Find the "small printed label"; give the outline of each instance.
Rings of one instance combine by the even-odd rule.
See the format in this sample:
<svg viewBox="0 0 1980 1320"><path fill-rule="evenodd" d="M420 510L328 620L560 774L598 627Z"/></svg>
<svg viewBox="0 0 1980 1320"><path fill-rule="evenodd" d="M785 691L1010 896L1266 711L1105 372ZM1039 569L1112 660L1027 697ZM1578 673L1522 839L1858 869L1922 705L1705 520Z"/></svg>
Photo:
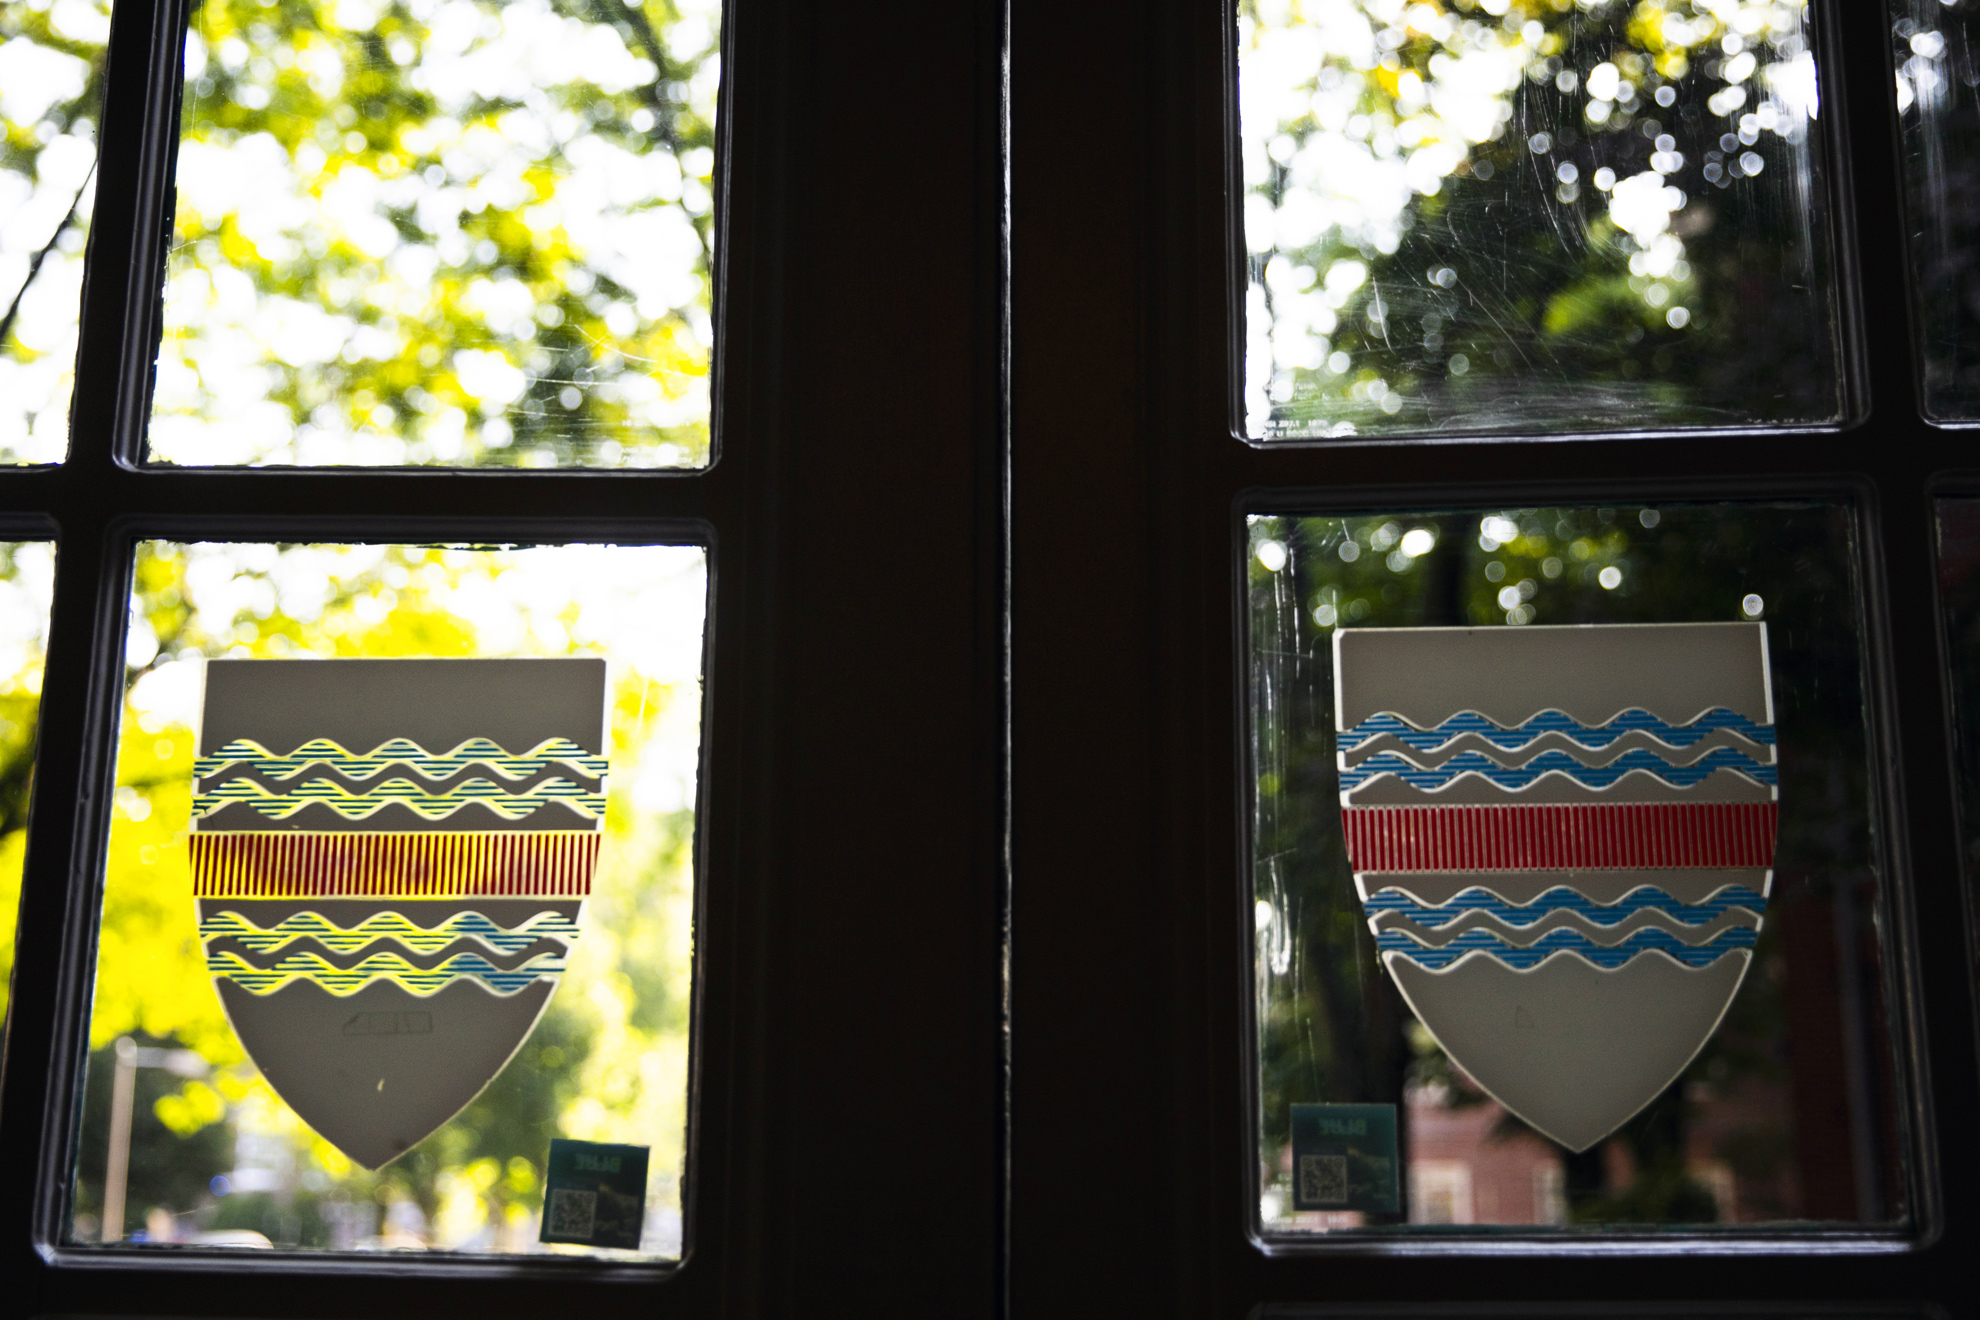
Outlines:
<svg viewBox="0 0 1980 1320"><path fill-rule="evenodd" d="M1295 1104L1290 1107L1293 1142L1293 1209L1394 1213L1399 1210L1398 1163L1396 1108L1392 1105Z"/></svg>
<svg viewBox="0 0 1980 1320"><path fill-rule="evenodd" d="M648 1147L593 1143L556 1139L550 1143L545 1201L540 1240L547 1243L567 1243L634 1250L639 1247L643 1228L648 1160Z"/></svg>

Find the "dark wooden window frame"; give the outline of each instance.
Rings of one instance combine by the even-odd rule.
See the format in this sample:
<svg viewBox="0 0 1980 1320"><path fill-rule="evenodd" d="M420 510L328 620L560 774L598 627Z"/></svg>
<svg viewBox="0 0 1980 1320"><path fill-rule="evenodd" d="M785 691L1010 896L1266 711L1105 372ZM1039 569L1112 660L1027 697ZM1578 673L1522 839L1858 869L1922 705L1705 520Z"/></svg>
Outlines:
<svg viewBox="0 0 1980 1320"><path fill-rule="evenodd" d="M57 540L57 580L0 1106L0 1310L10 1314L401 1315L755 1315L817 1299L912 1298L939 1314L989 1316L999 1294L1002 728L1000 465L1001 17L992 7L842 9L733 0L725 13L719 142L717 460L703 472L169 469L142 462L178 132L181 38L193 0L117 0L113 21L69 460L57 468L0 470L0 533ZM704 699L685 1260L667 1269L543 1257L346 1257L61 1245L112 779L132 541L146 537L425 541L667 541L705 544L711 565ZM941 1217L902 1212L933 1194L953 1203Z"/></svg>
<svg viewBox="0 0 1980 1320"><path fill-rule="evenodd" d="M22 1314L629 1314L1249 1315L1268 1305L1496 1316L1551 1302L1608 1313L1975 1310L1970 1264L1980 1246L1980 1141L1964 1118L1979 1096L1969 915L1959 863L1929 510L1938 495L1980 493L1969 437L1918 420L1882 6L1839 0L1824 112L1847 147L1845 276L1860 334L1853 424L1830 432L1255 448L1232 435L1228 12L1218 0L851 6L732 0L725 26L718 462L703 474L159 470L138 463L169 207L181 6L124 0L115 16L70 462L0 474L0 529L58 538L58 582L0 1115L0 1276ZM1859 492L1869 599L1881 610L1892 845L1908 880L1920 1111L1915 1230L1899 1240L1474 1245L1439 1257L1388 1247L1275 1253L1251 1238L1240 728L1233 522L1253 496L1417 504L1632 492L1758 497L1815 488ZM700 539L712 551L688 1259L674 1271L563 1268L563 1262L336 1260L54 1249L107 806L128 540L167 535Z"/></svg>
<svg viewBox="0 0 1980 1320"><path fill-rule="evenodd" d="M1933 499L1980 491L1974 434L1921 421L1912 344L1887 13L1876 0L1818 1L1823 102L1849 350L1846 425L1819 429L1248 444L1235 431L1242 282L1237 209L1232 6L1212 0L1092 0L1073 9L1012 6L1011 430L1013 587L1011 1309L1018 1316L1114 1311L1233 1316L1312 1307L1329 1314L1501 1314L1547 1303L1593 1312L1761 1313L1781 1302L1818 1314L1888 1306L1972 1311L1980 1200L1969 1186L1980 1148L1967 1121L1976 1097L1973 940L1960 860L1934 558ZM1816 494L1849 499L1859 528L1885 856L1896 881L1888 940L1902 963L1912 1218L1906 1230L1595 1237L1540 1233L1427 1242L1400 1237L1292 1243L1256 1235L1249 1005L1253 954L1245 813L1242 515L1251 508L1441 508L1619 499L1762 499Z"/></svg>

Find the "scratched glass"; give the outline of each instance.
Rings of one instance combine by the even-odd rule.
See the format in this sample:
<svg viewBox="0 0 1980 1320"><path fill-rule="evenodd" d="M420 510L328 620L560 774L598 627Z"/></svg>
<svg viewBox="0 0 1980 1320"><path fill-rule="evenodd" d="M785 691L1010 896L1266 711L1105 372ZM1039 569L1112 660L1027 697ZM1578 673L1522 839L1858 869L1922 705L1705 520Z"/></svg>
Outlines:
<svg viewBox="0 0 1980 1320"><path fill-rule="evenodd" d="M1442 6L1393 0L1241 0L1238 17L1243 226L1249 258L1244 323L1243 435L1262 442L1414 434L1594 432L1834 423L1840 416L1838 319L1824 190L1815 53L1805 0L1583 0L1463 0Z"/></svg>
<svg viewBox="0 0 1980 1320"><path fill-rule="evenodd" d="M1980 211L1980 11L1973 0L1892 0L1892 30L1902 159L1906 183L1912 268L1920 334L1923 411L1933 421L1958 424L1980 420Z"/></svg>
<svg viewBox="0 0 1980 1320"><path fill-rule="evenodd" d="M680 468L709 462L715 107L719 74L717 0L204 0L188 31L174 248L169 263L150 443L151 458L173 464Z"/></svg>
<svg viewBox="0 0 1980 1320"><path fill-rule="evenodd" d="M1853 514L1833 504L1748 504L1254 514L1249 520L1249 680L1258 1216L1267 1235L1448 1232L1466 1226L1562 1232L1749 1231L1762 1226L1902 1223L1908 1212L1901 1071L1894 1060L1887 883L1878 860ZM1531 638L1542 624L1765 623L1779 812L1771 883L1740 933L1718 909L1670 905L1681 883L1730 894L1724 872L1553 870L1528 878L1552 900L1559 885L1614 889L1610 897L1510 908L1432 896L1364 907L1344 830L1336 726L1336 634L1454 624ZM1622 974L1638 962L1672 1000L1691 969L1725 965L1714 956L1683 963L1689 944L1741 942L1752 958L1728 1005L1664 1057L1655 1077L1628 1098L1644 1106L1577 1152L1516 1115L1454 1058L1479 1041L1476 1029L1403 996L1389 959L1404 939L1437 947L1458 934L1458 960L1418 959L1448 975L1487 955L1532 974L1575 958ZM1395 1212L1319 1208L1300 1194L1295 1105L1352 1104L1394 1116L1400 1167ZM1616 1076L1629 1046L1661 1029L1644 1001L1624 1033L1600 1034L1574 1058L1584 1078ZM1485 1077L1507 1035L1556 1030L1536 980L1472 1059ZM1363 869L1372 897L1383 901L1435 880ZM1464 785L1425 777L1411 791L1486 801ZM1567 964L1584 998L1615 992L1586 984L1601 974ZM1476 872L1454 885L1523 883L1522 877ZM1646 945L1609 965L1595 946ZM1537 946L1544 956L1528 964L1502 946ZM1688 764L1681 737L1659 753ZM1436 748L1404 756L1442 767Z"/></svg>
<svg viewBox="0 0 1980 1320"><path fill-rule="evenodd" d="M68 450L68 413L73 390L85 248L93 205L97 123L110 22L110 4L95 0L0 0L0 463L37 464L61 462Z"/></svg>
<svg viewBox="0 0 1980 1320"><path fill-rule="evenodd" d="M136 554L107 866L99 928L80 1138L71 1168L68 1233L71 1244L489 1254L559 1251L658 1261L680 1257L690 995L694 840L706 563L699 547L570 545L513 548L148 542ZM588 656L607 658L608 790L599 862L558 989L507 1065L449 1122L376 1170L366 1170L312 1130L263 1078L224 1012L201 945L189 855L194 749L205 661L219 658ZM539 1244L548 1144L555 1137L650 1148L643 1232L637 1252Z"/></svg>

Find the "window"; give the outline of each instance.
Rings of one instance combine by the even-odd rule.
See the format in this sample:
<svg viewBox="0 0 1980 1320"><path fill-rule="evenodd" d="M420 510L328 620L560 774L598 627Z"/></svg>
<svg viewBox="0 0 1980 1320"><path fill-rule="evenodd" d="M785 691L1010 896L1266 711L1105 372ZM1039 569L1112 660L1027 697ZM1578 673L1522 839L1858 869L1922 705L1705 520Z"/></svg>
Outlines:
<svg viewBox="0 0 1980 1320"><path fill-rule="evenodd" d="M184 464L422 464L637 467L702 467L709 458L713 171L720 7L504 4L198 6L187 39L175 217L149 452L158 461Z"/></svg>
<svg viewBox="0 0 1980 1320"><path fill-rule="evenodd" d="M1613 431L1833 423L1841 414L1838 327L1814 28L1805 2L1633 8L1626 6L1305 6L1265 1L1238 9L1238 79L1247 265L1245 434L1269 440L1462 432Z"/></svg>
<svg viewBox="0 0 1980 1320"><path fill-rule="evenodd" d="M1956 1287L1955 1185L1940 1125L1947 1067L1970 1072L1972 957L1958 885L1930 499L1964 488L1965 442L1927 422L1917 387L1901 194L1891 24L1923 17L1869 6L1257 4L1013 15L1013 1308L1047 1310L1081 1282L1115 1304L1234 1314L1382 1306L1527 1313L1550 1302L1920 1296ZM1528 757L1414 739L1465 709L1522 724L1466 688L1507 668L1426 653L1447 628L1555 648L1595 623L1655 654L1636 627L1697 624L1750 640L1766 627L1778 734L1756 717L1740 811L1779 812L1778 858L1714 857L1707 870L1773 865L1765 905L1601 927L1626 894L1588 896L1602 875L1648 899L1624 868L1538 854L1567 834L1528 835L1517 867L1402 850L1465 847L1470 820L1515 804L1433 796L1462 774L1477 794L1525 792ZM1588 1099L1549 1113L1526 1088L1559 1050L1500 1074L1464 1040L1548 1030L1540 1004L1500 1001L1485 983L1586 938L1591 969L1631 937L1704 962L1690 941L1752 942L1783 979L1749 982L1713 1039L1741 1060L1703 1061L1661 1113L1629 1104L1577 1133ZM1661 1030L1648 1010L1609 1030L1598 1091ZM1491 943L1505 968L1430 1003L1427 981ZM1834 655L1820 686L1833 713L1792 715L1803 647ZM1437 690L1376 746L1346 736L1413 686ZM1132 183L1093 172L1090 143L1137 143ZM1830 761L1820 793L1788 778L1814 754ZM1781 314L1793 329L1747 336L1739 318ZM1547 1000L1568 1015L1593 1013L1592 991ZM1395 644L1357 663L1346 644L1356 636ZM1421 830L1376 816L1450 812ZM1111 1215L1082 1192L1102 1168ZM1799 593L1835 593L1793 625ZM1801 1046L1758 1043L1797 1019ZM1816 79L1784 117L1796 68Z"/></svg>
<svg viewBox="0 0 1980 1320"><path fill-rule="evenodd" d="M497 548L147 541L138 543L89 1033L66 1241L77 1246L126 1242L512 1254L540 1252L554 1139L639 1147L648 1162L632 1241L597 1250L679 1259L690 1021L694 832L706 551L695 545L543 545ZM364 847L509 851L508 862L369 864ZM562 851L590 846L597 856L557 876Z"/></svg>
<svg viewBox="0 0 1980 1320"><path fill-rule="evenodd" d="M1478 242L1426 254L1247 247L1240 5L838 7L730 2L719 21L718 139L669 152L682 191L616 155L611 222L709 245L643 306L562 247L591 242L538 197L495 199L455 230L392 199L417 186L470 192L500 175L419 104L334 132L279 60L320 37L336 48L373 7L331 6L317 28L124 0L104 26L65 0L7 12L34 45L77 62L33 121L51 134L34 163L11 128L4 165L40 219L5 232L13 275L73 212L42 271L87 248L72 359L51 334L1 350L19 462L0 473L8 543L54 543L53 589L0 1106L7 1279L36 1314L754 1314L800 1309L993 1317L1111 1310L1155 1313L1923 1314L1958 1305L1971 1239L1961 1174L1978 1067L1932 504L1979 494L1959 432L1927 422L1910 327L1917 214L1901 199L1894 23L1919 14L1871 5L1766 6L1777 37L1732 52L1688 2L1528 14L1585 42L1513 70L1535 113L1403 206L1484 211L1515 161L1541 188L1506 241L1536 245L1538 223L1610 224L1609 168L1642 205L1596 255L1615 296L1565 352L1536 299L1524 336L1496 337L1476 317ZM137 822L117 762L154 693L126 705L133 565L376 554L377 590L421 557L591 546L706 556L680 1259L78 1241L69 1173L97 1161L87 1096L116 1099L120 1068L138 1123L195 1094L169 1036L89 1042L105 880ZM1395 1104L1394 1212L1299 1208L1284 1233L1267 1225L1258 1081L1251 587L1330 555L1393 623L1431 566L1452 564L1496 633L1650 621L1643 595L1657 534L1717 520L1825 545L1813 567L1850 578L1823 598L1826 644L1848 652L1820 693L1837 745L1779 768L1842 777L1851 899L1810 920L1886 1002L1827 1014L1831 1149L1789 1154L1771 1190L1722 1142L1681 1161L1685 1215L1590 1223L1591 1192L1627 1190L1620 1157L1570 1159L1428 1083L1392 1098L1316 1090L1287 1104ZM281 221L247 257L240 210L178 210L179 149L248 147L283 188L399 133L379 191L338 212L352 233ZM516 129L582 114L590 140L635 152L640 36L612 8L549 0L557 32L614 31L576 70L545 77ZM1455 58L1438 20L1512 35L1488 5L1353 3L1300 9L1419 20L1384 94ZM1366 1148L1309 1149L1287 1188L1320 1203L1380 1172ZM402 302L409 260L467 286L483 281L473 327ZM1253 279L1305 319L1247 373ZM1697 101L1661 106L1627 59L1683 47ZM1787 939L1787 892L1710 917L1731 940ZM1714 245L1733 232L1764 246L1781 276L1747 299ZM346 65L394 96L426 95L386 34ZM1558 553L1558 523L1631 530L1623 562ZM1703 623L1775 626L1784 605L1749 583ZM549 1209L554 1238L610 1217L609 1183ZM323 282L306 299L268 258L322 239ZM284 329L269 307L315 329L308 356L256 357ZM1649 402L1658 352L1710 386ZM680 350L656 394L604 369ZM402 1048L423 1036L410 1008L358 1025ZM1698 229L1658 186L1712 201L1720 228ZM1764 309L1766 327L1729 348L1721 313ZM1814 53L1817 97L1765 76ZM1328 273L1367 266L1321 331ZM560 193L574 176L542 154L524 182ZM329 1215L361 1241L413 1226ZM213 35L194 79L181 66L188 28ZM1587 273L1539 261L1543 293Z"/></svg>
<svg viewBox="0 0 1980 1320"><path fill-rule="evenodd" d="M858 19L806 41L784 15L692 5L76 5L8 6L5 293L32 288L7 336L10 586L4 636L27 648L53 542L52 614L9 1016L3 1145L39 1191L7 1200L9 1276L37 1308L267 1310L291 1286L333 1309L717 1313L856 1261L842 1209L930 1196L929 1168L961 1215L927 1218L886 1250L887 1285L923 1299L993 1293L996 1081L995 638L994 386L971 327L995 325L994 260L995 122L955 135L995 98L995 39L965 11L903 27ZM613 662L597 724L640 766L544 744L435 780L433 756L366 777L380 746L354 724L288 802L290 748L193 747L236 672L262 665L566 665L569 652ZM556 900L517 930L484 894L425 925L392 893L364 913L281 912L282 896L201 890L267 883L242 860L265 816L266 850L375 851L383 810L444 813L472 786L465 810L602 812L604 845L573 943ZM343 1051L398 1052L370 1093L426 1083L445 1061L439 1010L406 1003L345 1013L328 1048L296 1051L243 994L331 991L389 934L393 991L563 970L548 1015L455 1126L372 1175L366 1140L288 1102L281 1073ZM405 718L496 717L522 700L496 683L494 701L452 693L403 707ZM863 272L884 259L921 272L914 314ZM872 433L880 360L906 373L890 405L914 425ZM889 68L939 74L920 99L881 95ZM913 530L903 509L944 510L942 528ZM4 715L22 738L27 675ZM620 1197L646 1212L625 1241ZM406 827L391 846L439 855ZM913 624L882 603L921 599Z"/></svg>
<svg viewBox="0 0 1980 1320"><path fill-rule="evenodd" d="M1899 1097L1905 1094L1889 1011L1891 867L1881 855L1850 504L1826 502L1686 504L1251 516L1248 630L1262 1233L1287 1242L1395 1223L1360 1196L1319 1217L1283 1174L1307 1158L1301 1113L1376 1102L1401 1111L1393 1157L1443 1188L1460 1172L1483 1187L1513 1154L1561 1180L1566 1215L1518 1196L1480 1195L1462 1220L1409 1204L1405 1221L1632 1232L1684 1224L1721 1235L1815 1222L1903 1224L1911 1198Z"/></svg>

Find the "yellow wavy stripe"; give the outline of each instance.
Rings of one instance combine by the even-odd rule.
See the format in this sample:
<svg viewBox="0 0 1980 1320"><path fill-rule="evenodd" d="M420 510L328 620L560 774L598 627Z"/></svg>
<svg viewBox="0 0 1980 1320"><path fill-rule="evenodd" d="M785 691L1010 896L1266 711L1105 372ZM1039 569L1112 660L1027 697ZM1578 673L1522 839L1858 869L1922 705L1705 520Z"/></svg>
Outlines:
<svg viewBox="0 0 1980 1320"><path fill-rule="evenodd" d="M389 768L409 769L430 780L450 777L472 764L482 764L504 778L523 779L558 764L586 778L603 779L608 772L608 760L565 738L549 738L524 753L512 754L488 738L467 739L448 753L432 754L410 739L394 738L363 754L354 754L330 738L308 740L288 755L276 754L252 739L236 739L213 754L196 759L194 776L206 779L236 766L278 781L289 779L316 765L353 779L367 779Z"/></svg>
<svg viewBox="0 0 1980 1320"><path fill-rule="evenodd" d="M276 792L250 779L234 778L195 798L194 816L209 816L235 802L244 802L259 814L272 819L288 819L312 803L323 804L346 820L364 820L396 802L426 820L441 820L476 802L507 820L520 820L548 802L557 801L589 820L603 817L606 794L560 779L546 780L514 794L486 779L473 779L437 795L407 779L395 778L357 794L328 779L311 780L287 792Z"/></svg>

